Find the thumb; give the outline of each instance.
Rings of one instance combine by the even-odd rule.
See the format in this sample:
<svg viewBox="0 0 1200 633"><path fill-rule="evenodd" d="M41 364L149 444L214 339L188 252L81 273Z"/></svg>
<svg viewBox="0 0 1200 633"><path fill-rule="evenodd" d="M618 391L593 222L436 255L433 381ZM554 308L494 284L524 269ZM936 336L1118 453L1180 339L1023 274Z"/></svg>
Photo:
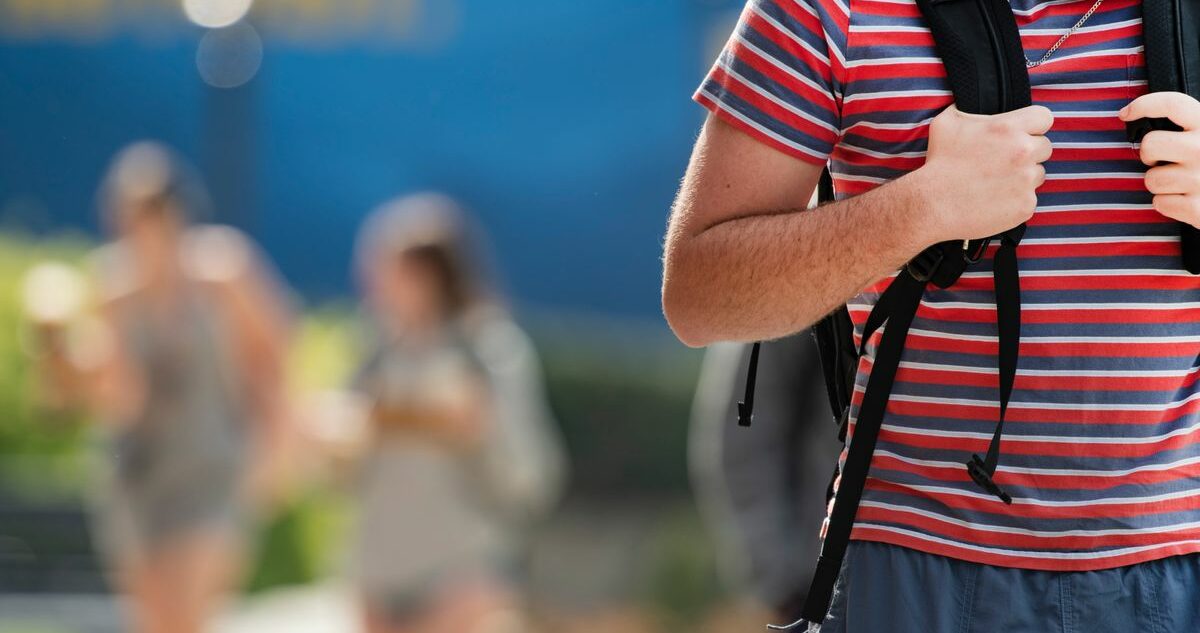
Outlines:
<svg viewBox="0 0 1200 633"><path fill-rule="evenodd" d="M1006 119L1015 125L1018 129L1032 135L1044 135L1052 128L1054 121L1054 116L1051 110L1043 106L1033 105L996 116Z"/></svg>

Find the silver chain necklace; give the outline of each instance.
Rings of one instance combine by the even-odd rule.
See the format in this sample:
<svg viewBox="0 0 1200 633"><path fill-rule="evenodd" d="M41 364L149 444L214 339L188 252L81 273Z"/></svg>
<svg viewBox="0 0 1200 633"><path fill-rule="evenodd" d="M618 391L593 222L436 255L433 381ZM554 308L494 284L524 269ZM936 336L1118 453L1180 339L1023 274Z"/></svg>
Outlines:
<svg viewBox="0 0 1200 633"><path fill-rule="evenodd" d="M1031 69L1039 66L1048 61L1059 48L1087 22L1090 18L1099 8L1104 0L1097 0L1074 26L1057 41L1054 45L1049 48L1042 58L1036 61L1030 61L1027 56L1025 59L1027 68Z"/></svg>

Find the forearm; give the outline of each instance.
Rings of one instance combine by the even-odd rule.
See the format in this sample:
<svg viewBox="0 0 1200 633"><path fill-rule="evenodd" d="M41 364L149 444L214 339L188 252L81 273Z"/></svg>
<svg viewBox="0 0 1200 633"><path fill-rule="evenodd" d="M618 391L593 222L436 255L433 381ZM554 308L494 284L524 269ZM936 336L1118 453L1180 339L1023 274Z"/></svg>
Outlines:
<svg viewBox="0 0 1200 633"><path fill-rule="evenodd" d="M473 405L465 402L456 406L438 406L429 404L397 405L389 405L377 404L373 411L372 416L377 431L384 433L397 433L415 434L442 441L450 446L465 450L475 448L482 440L482 412Z"/></svg>
<svg viewBox="0 0 1200 633"><path fill-rule="evenodd" d="M664 279L664 308L673 329L686 344L699 346L720 340L761 340L781 337L803 330L874 281L897 269L928 245L939 241L937 228L920 218L929 218L923 175L917 171L865 194L809 210L793 210L770 214L746 214L708 227L673 226L667 243Z"/></svg>
<svg viewBox="0 0 1200 633"><path fill-rule="evenodd" d="M84 328L73 345L67 345L65 333L55 332L43 339L35 363L41 395L45 404L54 408L82 410L97 416L99 421L110 424L119 424L127 421L141 407L142 395L128 368L123 362L108 330L96 327L94 321L91 327Z"/></svg>

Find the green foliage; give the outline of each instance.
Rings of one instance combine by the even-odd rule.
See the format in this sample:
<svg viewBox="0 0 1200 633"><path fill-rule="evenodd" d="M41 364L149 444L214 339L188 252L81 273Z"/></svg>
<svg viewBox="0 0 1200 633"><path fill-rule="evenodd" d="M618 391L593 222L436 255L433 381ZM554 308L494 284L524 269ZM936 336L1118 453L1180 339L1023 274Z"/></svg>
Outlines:
<svg viewBox="0 0 1200 633"><path fill-rule="evenodd" d="M332 573L335 562L335 554L340 551L349 531L350 499L329 488L312 489L294 500L267 524L260 535L256 561L246 585L246 591L253 593L280 586L292 586L316 581Z"/></svg>
<svg viewBox="0 0 1200 633"><path fill-rule="evenodd" d="M86 439L86 428L80 415L48 412L36 402L28 332L21 294L24 275L35 265L52 259L78 265L92 246L84 238L65 236L41 241L25 234L0 232L0 413L0 490L9 495L44 503L50 500L73 497L87 477L82 448Z"/></svg>
<svg viewBox="0 0 1200 633"><path fill-rule="evenodd" d="M724 596L719 580L713 546L695 510L688 506L670 513L657 527L650 544L648 569L644 573L645 583L642 600L647 607L658 614L668 625L667 630L693 628L708 608Z"/></svg>
<svg viewBox="0 0 1200 633"><path fill-rule="evenodd" d="M314 482L309 488L291 500L270 519L260 533L257 557L245 589L253 593L276 587L296 585L317 580L331 573L349 531L352 501L331 482ZM330 305L309 312L299 324L290 361L290 373L293 393L307 393L343 387L353 374L361 355L361 341L352 309L344 305Z"/></svg>
<svg viewBox="0 0 1200 633"><path fill-rule="evenodd" d="M330 304L307 312L299 325L294 344L290 365L293 391L310 392L344 387L353 375L362 356L362 339L353 307L345 304Z"/></svg>
<svg viewBox="0 0 1200 633"><path fill-rule="evenodd" d="M39 409L34 401L34 377L31 370L30 351L25 341L26 325L21 299L21 283L26 272L35 265L47 260L59 260L74 264L81 261L89 246L84 239L73 237L64 237L51 240L34 240L26 235L0 233L0 412L0 457L17 454L63 455L78 451L82 435L79 417L51 414Z"/></svg>
<svg viewBox="0 0 1200 633"><path fill-rule="evenodd" d="M665 329L586 319L537 323L533 332L541 354L551 403L563 431L572 462L572 482L577 493L607 496L685 494L689 491L686 456L688 422L702 355L679 344Z"/></svg>

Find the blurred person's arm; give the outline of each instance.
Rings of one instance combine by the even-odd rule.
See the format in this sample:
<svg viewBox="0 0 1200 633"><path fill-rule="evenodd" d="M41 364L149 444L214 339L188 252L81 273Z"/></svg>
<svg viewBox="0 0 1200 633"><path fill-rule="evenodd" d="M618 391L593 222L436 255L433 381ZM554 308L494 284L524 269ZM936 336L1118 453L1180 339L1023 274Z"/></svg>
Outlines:
<svg viewBox="0 0 1200 633"><path fill-rule="evenodd" d="M500 309L486 308L475 312L471 338L475 355L487 377L490 393L487 445L479 454L478 465L494 504L513 525L526 526L547 514L561 495L566 483L567 465L560 432L548 403L541 366L536 347L527 334Z"/></svg>
<svg viewBox="0 0 1200 633"><path fill-rule="evenodd" d="M94 253L91 262L92 284L72 265L54 261L42 262L28 271L21 281L21 295L36 382L36 396L42 405L54 410L82 410L99 415L101 421L114 425L130 421L141 407L143 398L141 378L124 356L124 347L120 344L117 314L131 292L128 273L121 265L121 252L115 247L104 247ZM92 289L100 291L98 297L92 297Z"/></svg>
<svg viewBox="0 0 1200 633"><path fill-rule="evenodd" d="M236 230L228 227L206 227L195 230L190 238L187 256L188 267L194 276L210 287L225 317L232 327L239 365L256 407L276 406L284 386L287 359L293 327L291 309L280 284L249 240Z"/></svg>
<svg viewBox="0 0 1200 633"><path fill-rule="evenodd" d="M87 346L73 354L75 366L90 378L91 388L88 392L90 408L112 425L122 425L130 422L140 413L146 400L146 382L139 370L129 359L119 338L119 331L116 321L116 304L108 303L101 306L98 319L92 322L93 332L83 335Z"/></svg>
<svg viewBox="0 0 1200 633"><path fill-rule="evenodd" d="M127 424L136 417L144 402L144 381L125 356L118 337L114 313L118 299L111 299L100 306L97 313L72 326L35 324L38 348L35 362L41 390L52 407L68 409L81 409L95 415L100 422L115 427Z"/></svg>
<svg viewBox="0 0 1200 633"><path fill-rule="evenodd" d="M250 240L231 227L212 226L193 229L186 243L185 261L190 274L207 287L233 337L233 349L238 370L237 383L243 386L249 399L257 457L247 479L251 494L269 499L281 496L286 486L293 439L289 422L292 415L286 392L287 363L293 325L290 307L282 286Z"/></svg>

